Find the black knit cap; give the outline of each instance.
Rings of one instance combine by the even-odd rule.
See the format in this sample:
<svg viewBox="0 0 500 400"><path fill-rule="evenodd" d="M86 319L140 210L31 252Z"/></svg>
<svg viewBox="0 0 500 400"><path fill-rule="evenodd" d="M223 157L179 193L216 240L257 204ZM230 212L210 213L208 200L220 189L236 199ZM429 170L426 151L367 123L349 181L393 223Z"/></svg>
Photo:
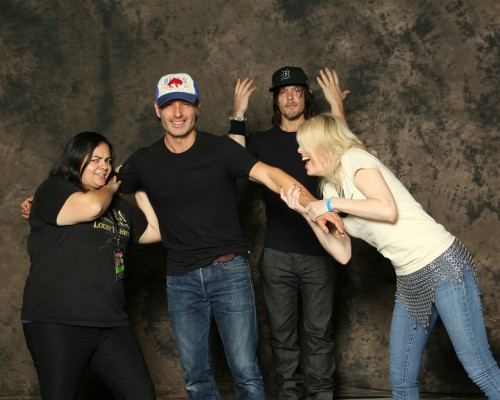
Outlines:
<svg viewBox="0 0 500 400"><path fill-rule="evenodd" d="M268 91L273 92L281 87L293 85L309 87L309 83L308 79L303 70L299 67L291 67L287 66L281 68L273 73L272 78L272 86Z"/></svg>

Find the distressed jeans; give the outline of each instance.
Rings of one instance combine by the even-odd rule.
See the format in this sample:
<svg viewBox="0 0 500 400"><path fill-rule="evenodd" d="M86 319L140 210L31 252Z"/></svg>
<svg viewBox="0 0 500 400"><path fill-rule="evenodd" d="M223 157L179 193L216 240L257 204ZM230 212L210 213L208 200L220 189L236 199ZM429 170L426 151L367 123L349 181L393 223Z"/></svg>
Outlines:
<svg viewBox="0 0 500 400"><path fill-rule="evenodd" d="M453 345L458 358L469 376L490 400L500 400L500 371L489 347L482 311L480 294L470 267L465 264L463 269L464 273L464 281L459 285L451 281L443 280L438 281L435 294L435 300L430 317L430 324L426 331L421 325L417 323L413 316L409 316L405 306L397 295L392 320L390 340L390 370L393 400L419 400L418 375L424 350L430 333L438 317L440 317Z"/></svg>
<svg viewBox="0 0 500 400"><path fill-rule="evenodd" d="M185 387L190 399L210 400L221 399L211 369L210 329L211 321L215 321L220 334L227 360L234 379L237 399L251 399L260 400L265 398L263 382L257 359L258 331L253 286L248 261L245 257L237 256L230 261L211 264L184 274L167 276L167 289L168 309L185 377Z"/></svg>

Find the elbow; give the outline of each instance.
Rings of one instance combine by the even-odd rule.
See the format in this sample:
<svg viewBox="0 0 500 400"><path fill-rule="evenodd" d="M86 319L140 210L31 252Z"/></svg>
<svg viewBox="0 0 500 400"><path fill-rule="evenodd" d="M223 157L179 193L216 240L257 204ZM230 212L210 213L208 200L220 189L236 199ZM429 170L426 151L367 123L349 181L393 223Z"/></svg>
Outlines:
<svg viewBox="0 0 500 400"><path fill-rule="evenodd" d="M398 212L397 208L395 204L390 204L392 205L388 205L382 209L380 217L381 221L393 224L397 222L398 216Z"/></svg>
<svg viewBox="0 0 500 400"><path fill-rule="evenodd" d="M88 220L91 221L96 219L103 215L106 210L106 206L105 208L101 203L95 202L94 203L88 206L87 210L88 216Z"/></svg>
<svg viewBox="0 0 500 400"><path fill-rule="evenodd" d="M387 214L387 221L392 224L394 224L397 222L398 218L398 211L395 205L393 206L395 207L390 207Z"/></svg>
<svg viewBox="0 0 500 400"><path fill-rule="evenodd" d="M342 265L347 265L351 258L351 257L349 254L348 256L338 257L335 259Z"/></svg>
<svg viewBox="0 0 500 400"><path fill-rule="evenodd" d="M346 249L342 254L335 253L331 252L329 252L332 257L339 263L342 265L347 265L351 258L352 254L351 250Z"/></svg>

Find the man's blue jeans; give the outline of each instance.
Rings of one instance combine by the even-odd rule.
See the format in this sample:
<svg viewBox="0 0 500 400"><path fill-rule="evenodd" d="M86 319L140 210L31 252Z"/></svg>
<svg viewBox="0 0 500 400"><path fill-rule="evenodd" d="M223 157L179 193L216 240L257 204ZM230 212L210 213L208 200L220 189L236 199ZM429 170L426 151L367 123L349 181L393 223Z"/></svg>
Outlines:
<svg viewBox="0 0 500 400"><path fill-rule="evenodd" d="M220 398L211 369L210 327L213 316L222 340L225 352L235 383L236 399L265 399L263 381L257 359L258 331L253 286L248 261L245 257L236 256L233 260L209 265L184 274L167 276L167 296L169 313L184 373L186 388L189 398L207 400Z"/></svg>
<svg viewBox="0 0 500 400"><path fill-rule="evenodd" d="M313 256L283 252L268 248L264 248L260 261L261 278L264 298L268 313L270 329L270 337L279 392L278 399L304 399L303 378L300 368L301 359L304 354L305 363L304 368L308 376L308 398L316 400L333 400L334 390L333 376L335 368L334 346L332 321L333 315L335 279L336 273L334 261L332 257ZM304 349L299 346L299 297L302 301L302 317L306 336Z"/></svg>
<svg viewBox="0 0 500 400"><path fill-rule="evenodd" d="M431 331L438 317L441 318L454 347L456 354L470 377L490 400L500 400L500 371L496 362L491 353L484 323L479 290L473 275L471 266L464 265L464 282L459 285L450 281L442 280L437 283L435 299L430 318L430 325L427 330L417 323L414 317L409 317L405 306L397 296L391 326L390 347L390 371L393 396L393 400L419 400L418 375L424 349Z"/></svg>

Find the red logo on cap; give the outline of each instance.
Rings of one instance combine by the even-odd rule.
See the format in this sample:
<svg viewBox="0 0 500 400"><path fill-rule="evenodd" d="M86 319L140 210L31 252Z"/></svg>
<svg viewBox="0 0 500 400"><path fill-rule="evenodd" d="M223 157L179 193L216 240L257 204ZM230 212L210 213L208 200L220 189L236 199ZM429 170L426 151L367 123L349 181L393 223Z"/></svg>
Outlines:
<svg viewBox="0 0 500 400"><path fill-rule="evenodd" d="M173 88L174 85L177 88L184 83L183 82L181 79L177 78L173 78L168 82L167 86L170 88Z"/></svg>

